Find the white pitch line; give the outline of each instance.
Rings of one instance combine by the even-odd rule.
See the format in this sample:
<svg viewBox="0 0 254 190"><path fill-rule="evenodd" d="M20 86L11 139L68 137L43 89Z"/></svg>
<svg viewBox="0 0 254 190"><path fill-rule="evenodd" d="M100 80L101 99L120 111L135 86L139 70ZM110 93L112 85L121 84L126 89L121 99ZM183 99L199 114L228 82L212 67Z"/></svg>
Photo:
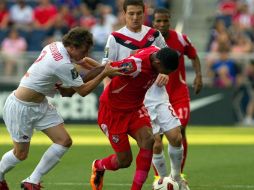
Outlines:
<svg viewBox="0 0 254 190"><path fill-rule="evenodd" d="M239 185L236 184L232 185L213 185L215 186L210 185L206 185L190 186L194 188L196 187L197 188L211 187L227 189L237 189L241 188L248 189L254 189L254 185ZM88 183L81 183L65 182L57 182L55 183L42 183L44 184L60 186L90 186L90 184ZM109 186L122 187L122 186L126 187L127 186L131 186L131 184L127 183L126 184L122 183L108 183L105 185ZM150 184L145 184L146 187L151 186Z"/></svg>

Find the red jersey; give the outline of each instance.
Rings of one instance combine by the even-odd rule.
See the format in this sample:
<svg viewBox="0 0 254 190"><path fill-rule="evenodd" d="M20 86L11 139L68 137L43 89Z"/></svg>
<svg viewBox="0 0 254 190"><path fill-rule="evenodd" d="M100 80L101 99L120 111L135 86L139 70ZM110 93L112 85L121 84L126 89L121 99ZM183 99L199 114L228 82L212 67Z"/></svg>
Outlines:
<svg viewBox="0 0 254 190"><path fill-rule="evenodd" d="M184 61L184 55L188 56L188 58L193 59L197 56L197 54L196 50L186 35L177 32L173 30L169 30L169 37L166 41L167 45L171 48L179 52L180 54L179 60L179 64L177 70L173 72L169 75L169 81L167 85L166 86L167 91L169 95L169 99L171 104L173 104L176 102L184 100L190 100L188 87L186 83L186 77Z"/></svg>
<svg viewBox="0 0 254 190"><path fill-rule="evenodd" d="M128 73L127 71L127 76L117 76L112 79L110 83L103 92L100 98L100 101L109 104L107 105L114 109L127 110L132 110L138 109L143 106L143 102L145 95L147 91L151 86L157 77L158 73L154 71L151 65L150 59L150 55L155 52L159 50L159 48L154 46L150 46L150 47L138 50L136 54L120 61L110 63L114 67L120 67L124 65L127 65L132 68Z"/></svg>

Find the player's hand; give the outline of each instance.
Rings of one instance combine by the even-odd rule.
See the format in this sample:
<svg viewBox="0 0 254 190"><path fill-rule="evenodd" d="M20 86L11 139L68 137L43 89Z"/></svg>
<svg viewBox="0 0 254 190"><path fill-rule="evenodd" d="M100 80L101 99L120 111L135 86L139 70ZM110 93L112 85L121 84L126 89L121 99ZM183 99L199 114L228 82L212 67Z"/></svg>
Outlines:
<svg viewBox="0 0 254 190"><path fill-rule="evenodd" d="M194 80L193 85L193 86L195 94L199 94L203 86L202 77L202 76L203 75L199 74L197 75L196 76Z"/></svg>
<svg viewBox="0 0 254 190"><path fill-rule="evenodd" d="M168 75L163 74L159 74L155 82L157 86L161 87L166 85L168 83L169 79Z"/></svg>
<svg viewBox="0 0 254 190"><path fill-rule="evenodd" d="M125 68L112 67L110 64L111 63L107 63L106 65L105 63L105 67L103 71L104 76L109 76L109 77L125 75L125 74L121 72L124 68L125 70Z"/></svg>

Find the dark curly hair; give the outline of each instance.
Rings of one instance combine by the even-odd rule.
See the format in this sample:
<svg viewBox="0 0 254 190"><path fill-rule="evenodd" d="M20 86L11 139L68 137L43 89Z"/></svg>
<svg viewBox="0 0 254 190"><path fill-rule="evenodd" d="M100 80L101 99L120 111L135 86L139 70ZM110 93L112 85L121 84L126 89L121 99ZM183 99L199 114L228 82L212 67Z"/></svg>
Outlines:
<svg viewBox="0 0 254 190"><path fill-rule="evenodd" d="M65 47L68 47L72 45L77 48L85 47L89 49L93 46L93 37L91 33L89 31L82 27L76 27L74 28L70 29L68 33L64 35L62 41Z"/></svg>

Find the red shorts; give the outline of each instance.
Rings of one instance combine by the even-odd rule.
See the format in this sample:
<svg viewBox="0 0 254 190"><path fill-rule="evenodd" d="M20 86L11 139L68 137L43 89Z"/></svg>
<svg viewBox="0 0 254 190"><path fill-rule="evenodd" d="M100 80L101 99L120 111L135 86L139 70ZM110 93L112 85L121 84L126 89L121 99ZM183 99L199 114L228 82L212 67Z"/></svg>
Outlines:
<svg viewBox="0 0 254 190"><path fill-rule="evenodd" d="M172 105L183 127L186 127L189 121L190 117L190 104L188 100L184 101L178 102L177 103L173 103Z"/></svg>
<svg viewBox="0 0 254 190"><path fill-rule="evenodd" d="M129 151L130 149L130 145L129 141L128 136L129 135L133 136L138 129L145 126L150 127L151 127L151 123L150 118L145 107L143 107L138 110L125 111L119 110L113 110L108 106L104 103L100 103L98 114L98 123L102 131L107 135L112 146L116 153L117 152L122 152Z"/></svg>

